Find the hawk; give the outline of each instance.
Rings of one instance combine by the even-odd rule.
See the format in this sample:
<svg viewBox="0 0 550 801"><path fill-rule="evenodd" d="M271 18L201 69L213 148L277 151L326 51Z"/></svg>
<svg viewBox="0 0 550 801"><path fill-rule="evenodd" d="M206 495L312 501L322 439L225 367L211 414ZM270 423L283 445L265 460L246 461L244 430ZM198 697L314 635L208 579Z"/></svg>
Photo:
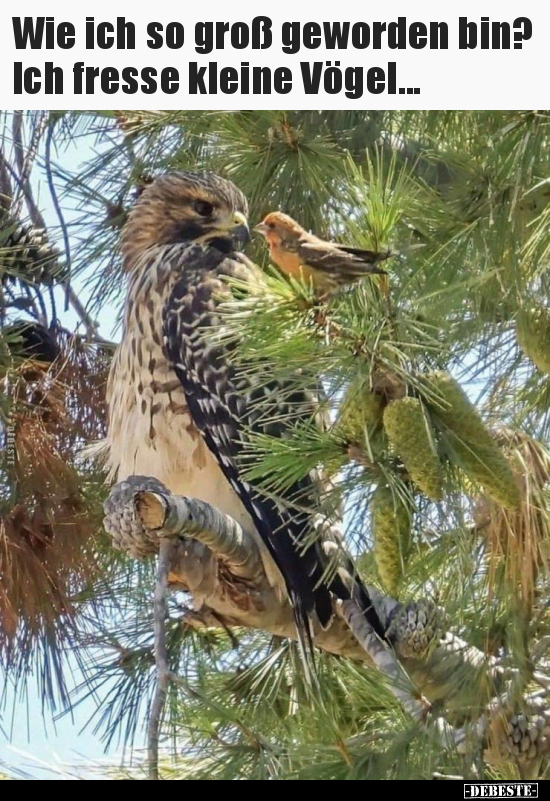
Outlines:
<svg viewBox="0 0 550 801"><path fill-rule="evenodd" d="M101 447L113 482L136 474L151 476L162 482L174 493L203 500L236 520L258 542L268 580L292 602L300 639L305 631L310 642L311 623L327 627L333 614L333 597L350 598L350 592L334 570L330 578L322 546L311 538L311 513L266 496L243 478L239 458L249 430L284 437L286 427L311 408L311 397L284 382L264 379L258 383L235 369L229 349L208 335L220 330L219 301L225 290L227 277L251 282L253 274L250 263L240 252L249 237L246 198L234 184L212 173L182 172L161 176L145 189L130 214L121 241L123 264L128 280L122 340L113 359L108 385L109 426ZM312 500L318 488L312 476L289 490L288 501L297 496ZM383 631L362 585L356 589L368 617L381 636Z"/></svg>

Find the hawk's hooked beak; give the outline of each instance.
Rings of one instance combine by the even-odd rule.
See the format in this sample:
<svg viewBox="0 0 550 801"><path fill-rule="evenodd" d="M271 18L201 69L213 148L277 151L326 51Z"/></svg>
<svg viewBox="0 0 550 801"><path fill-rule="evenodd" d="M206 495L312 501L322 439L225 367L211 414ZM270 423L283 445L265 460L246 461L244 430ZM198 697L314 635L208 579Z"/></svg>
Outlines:
<svg viewBox="0 0 550 801"><path fill-rule="evenodd" d="M250 240L250 232L247 219L243 213L235 212L233 216L233 224L230 230L230 233L232 240L242 247Z"/></svg>
<svg viewBox="0 0 550 801"><path fill-rule="evenodd" d="M240 250L246 245L250 238L250 232L246 216L239 212L234 212L225 220L216 223L215 228L212 228L208 235L207 240L210 245L225 253L229 253L234 249Z"/></svg>

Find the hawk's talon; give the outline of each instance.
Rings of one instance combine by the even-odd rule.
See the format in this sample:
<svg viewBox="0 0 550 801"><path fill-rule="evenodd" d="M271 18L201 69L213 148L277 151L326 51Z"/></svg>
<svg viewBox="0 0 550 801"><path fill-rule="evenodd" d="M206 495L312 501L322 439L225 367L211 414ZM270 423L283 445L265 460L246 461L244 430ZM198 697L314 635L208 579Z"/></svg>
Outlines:
<svg viewBox="0 0 550 801"><path fill-rule="evenodd" d="M163 484L154 478L142 476L131 476L112 487L109 495L104 504L105 517L104 522L105 530L111 535L114 547L125 552L135 558L143 558L156 554L159 549L161 528L147 526L144 521L148 519L138 507L145 494L149 497L166 497L172 495Z"/></svg>

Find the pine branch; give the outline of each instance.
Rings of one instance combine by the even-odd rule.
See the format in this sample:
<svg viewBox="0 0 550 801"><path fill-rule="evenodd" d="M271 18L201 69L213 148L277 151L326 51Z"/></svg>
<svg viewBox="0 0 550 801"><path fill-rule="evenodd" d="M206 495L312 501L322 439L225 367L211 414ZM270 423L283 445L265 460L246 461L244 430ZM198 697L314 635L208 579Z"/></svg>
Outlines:
<svg viewBox="0 0 550 801"><path fill-rule="evenodd" d="M254 540L233 520L205 502L173 495L157 480L134 476L113 487L105 506L105 528L113 538L114 545L136 557L155 554L166 537L176 540L170 567L171 580L182 585L190 591L198 604L213 611L220 623L260 629L279 636L296 638L294 619L290 606L272 587L272 577L267 575L265 557ZM372 602L392 641L395 653L379 640L367 626L362 615L352 601L343 603L341 616L336 616L328 629L314 631L314 642L320 649L375 665L398 687L396 694L416 718L425 716L426 707L417 694L411 701L411 684L408 672L427 695L441 701L452 697L459 674L463 683L467 683L469 670L472 678L481 671L488 673L492 690L488 698L495 694L504 676L496 661L441 627L441 621L433 604L424 602L404 606L368 586Z"/></svg>

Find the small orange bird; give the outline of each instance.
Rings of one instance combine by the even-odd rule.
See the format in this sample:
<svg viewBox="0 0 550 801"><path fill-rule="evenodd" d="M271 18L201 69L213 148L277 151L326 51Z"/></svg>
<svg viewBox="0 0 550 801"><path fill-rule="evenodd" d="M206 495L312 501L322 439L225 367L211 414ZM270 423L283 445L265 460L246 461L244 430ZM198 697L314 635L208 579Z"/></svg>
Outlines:
<svg viewBox="0 0 550 801"><path fill-rule="evenodd" d="M390 256L389 252L381 253L349 247L325 241L307 232L289 216L280 212L272 212L254 229L264 236L269 246L271 259L283 272L294 277L312 281L314 287L327 292L339 286L351 283L369 274L387 274L376 265Z"/></svg>

